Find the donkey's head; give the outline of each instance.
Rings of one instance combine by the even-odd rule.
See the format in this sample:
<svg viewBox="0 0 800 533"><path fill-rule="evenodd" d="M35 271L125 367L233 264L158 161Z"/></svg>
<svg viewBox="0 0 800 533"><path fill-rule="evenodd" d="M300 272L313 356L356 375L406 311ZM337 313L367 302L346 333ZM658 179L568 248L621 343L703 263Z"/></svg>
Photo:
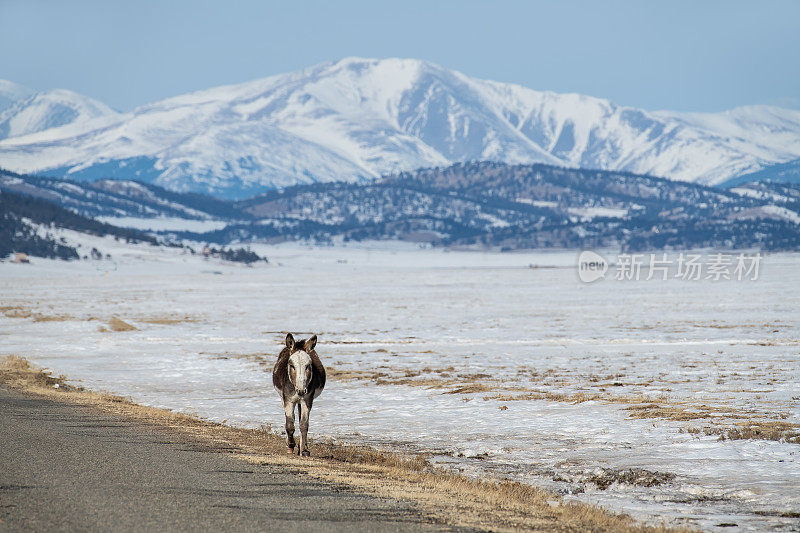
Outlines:
<svg viewBox="0 0 800 533"><path fill-rule="evenodd" d="M286 338L286 344L290 354L288 366L288 371L289 379L298 395L306 395L312 379L313 371L311 358L309 354L313 351L317 341L316 334L307 340L300 340L297 343L290 332Z"/></svg>

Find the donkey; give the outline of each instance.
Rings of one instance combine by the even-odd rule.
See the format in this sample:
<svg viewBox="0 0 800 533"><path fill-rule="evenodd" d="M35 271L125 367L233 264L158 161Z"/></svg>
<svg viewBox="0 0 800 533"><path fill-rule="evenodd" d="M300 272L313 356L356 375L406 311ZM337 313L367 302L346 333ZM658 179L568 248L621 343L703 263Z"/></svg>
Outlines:
<svg viewBox="0 0 800 533"><path fill-rule="evenodd" d="M309 415L313 402L322 392L326 382L326 372L314 349L317 341L316 334L307 340L296 341L290 332L285 338L285 346L279 355L278 359L273 368L273 385L281 396L284 407L286 423L287 445L287 453L296 453L303 456L309 456L307 435L309 422ZM299 405L300 443L295 452L296 444L294 438L295 423L294 418L295 405Z"/></svg>

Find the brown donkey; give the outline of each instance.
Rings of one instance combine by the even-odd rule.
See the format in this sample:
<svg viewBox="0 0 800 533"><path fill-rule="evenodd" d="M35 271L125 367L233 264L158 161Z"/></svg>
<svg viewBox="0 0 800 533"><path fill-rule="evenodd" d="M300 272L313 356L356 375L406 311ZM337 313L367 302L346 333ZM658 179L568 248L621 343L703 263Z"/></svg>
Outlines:
<svg viewBox="0 0 800 533"><path fill-rule="evenodd" d="M273 368L273 385L282 398L286 419L287 448L289 453L296 453L303 456L309 456L307 435L309 422L309 415L314 399L320 395L325 385L326 375L324 368L314 349L317 341L316 334L307 340L296 341L290 332L286 337L284 349L280 352L278 359ZM299 405L300 445L295 452L294 429L295 431L294 414L296 404Z"/></svg>

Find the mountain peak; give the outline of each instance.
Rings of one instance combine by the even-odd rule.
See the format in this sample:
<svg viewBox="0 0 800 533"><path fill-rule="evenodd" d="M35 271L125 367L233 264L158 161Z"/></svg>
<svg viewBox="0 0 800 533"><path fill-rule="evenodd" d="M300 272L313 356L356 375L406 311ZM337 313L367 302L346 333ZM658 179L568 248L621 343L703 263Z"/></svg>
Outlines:
<svg viewBox="0 0 800 533"><path fill-rule="evenodd" d="M19 99L6 109L0 113L0 139L24 136L75 123L86 123L99 117L114 116L118 113L101 102L65 89L54 89L46 91L34 93L24 98Z"/></svg>
<svg viewBox="0 0 800 533"><path fill-rule="evenodd" d="M0 79L0 113L18 101L28 97L36 91L22 85L4 79Z"/></svg>

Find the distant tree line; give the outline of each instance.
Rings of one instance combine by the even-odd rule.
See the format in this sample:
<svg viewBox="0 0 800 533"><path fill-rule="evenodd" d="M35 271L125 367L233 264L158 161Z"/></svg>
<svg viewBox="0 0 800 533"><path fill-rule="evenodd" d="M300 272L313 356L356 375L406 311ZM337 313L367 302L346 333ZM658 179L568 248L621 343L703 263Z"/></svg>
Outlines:
<svg viewBox="0 0 800 533"><path fill-rule="evenodd" d="M48 229L63 228L82 232L97 236L110 235L130 243L146 242L155 245L159 243L155 237L130 229L120 228L82 216L50 202L29 196L0 191L0 257L4 257L11 253L20 252L39 257L66 259L76 259L80 257L76 249L70 246L62 239L56 239Z"/></svg>
<svg viewBox="0 0 800 533"><path fill-rule="evenodd" d="M800 217L800 185L758 184L765 189L763 197L738 194L729 190L623 172L563 168L544 165L511 165L489 162L474 162L404 173L377 181L361 183L322 183L293 186L237 202L237 206L260 219L252 222L240 221L207 233L179 232L181 238L224 244L231 242L263 241L274 242L297 240L321 243L373 240L403 240L447 246L471 246L504 250L550 248L615 247L629 251L657 249L722 248L734 249L755 247L765 250L800 250L800 224L793 222L791 216Z"/></svg>

